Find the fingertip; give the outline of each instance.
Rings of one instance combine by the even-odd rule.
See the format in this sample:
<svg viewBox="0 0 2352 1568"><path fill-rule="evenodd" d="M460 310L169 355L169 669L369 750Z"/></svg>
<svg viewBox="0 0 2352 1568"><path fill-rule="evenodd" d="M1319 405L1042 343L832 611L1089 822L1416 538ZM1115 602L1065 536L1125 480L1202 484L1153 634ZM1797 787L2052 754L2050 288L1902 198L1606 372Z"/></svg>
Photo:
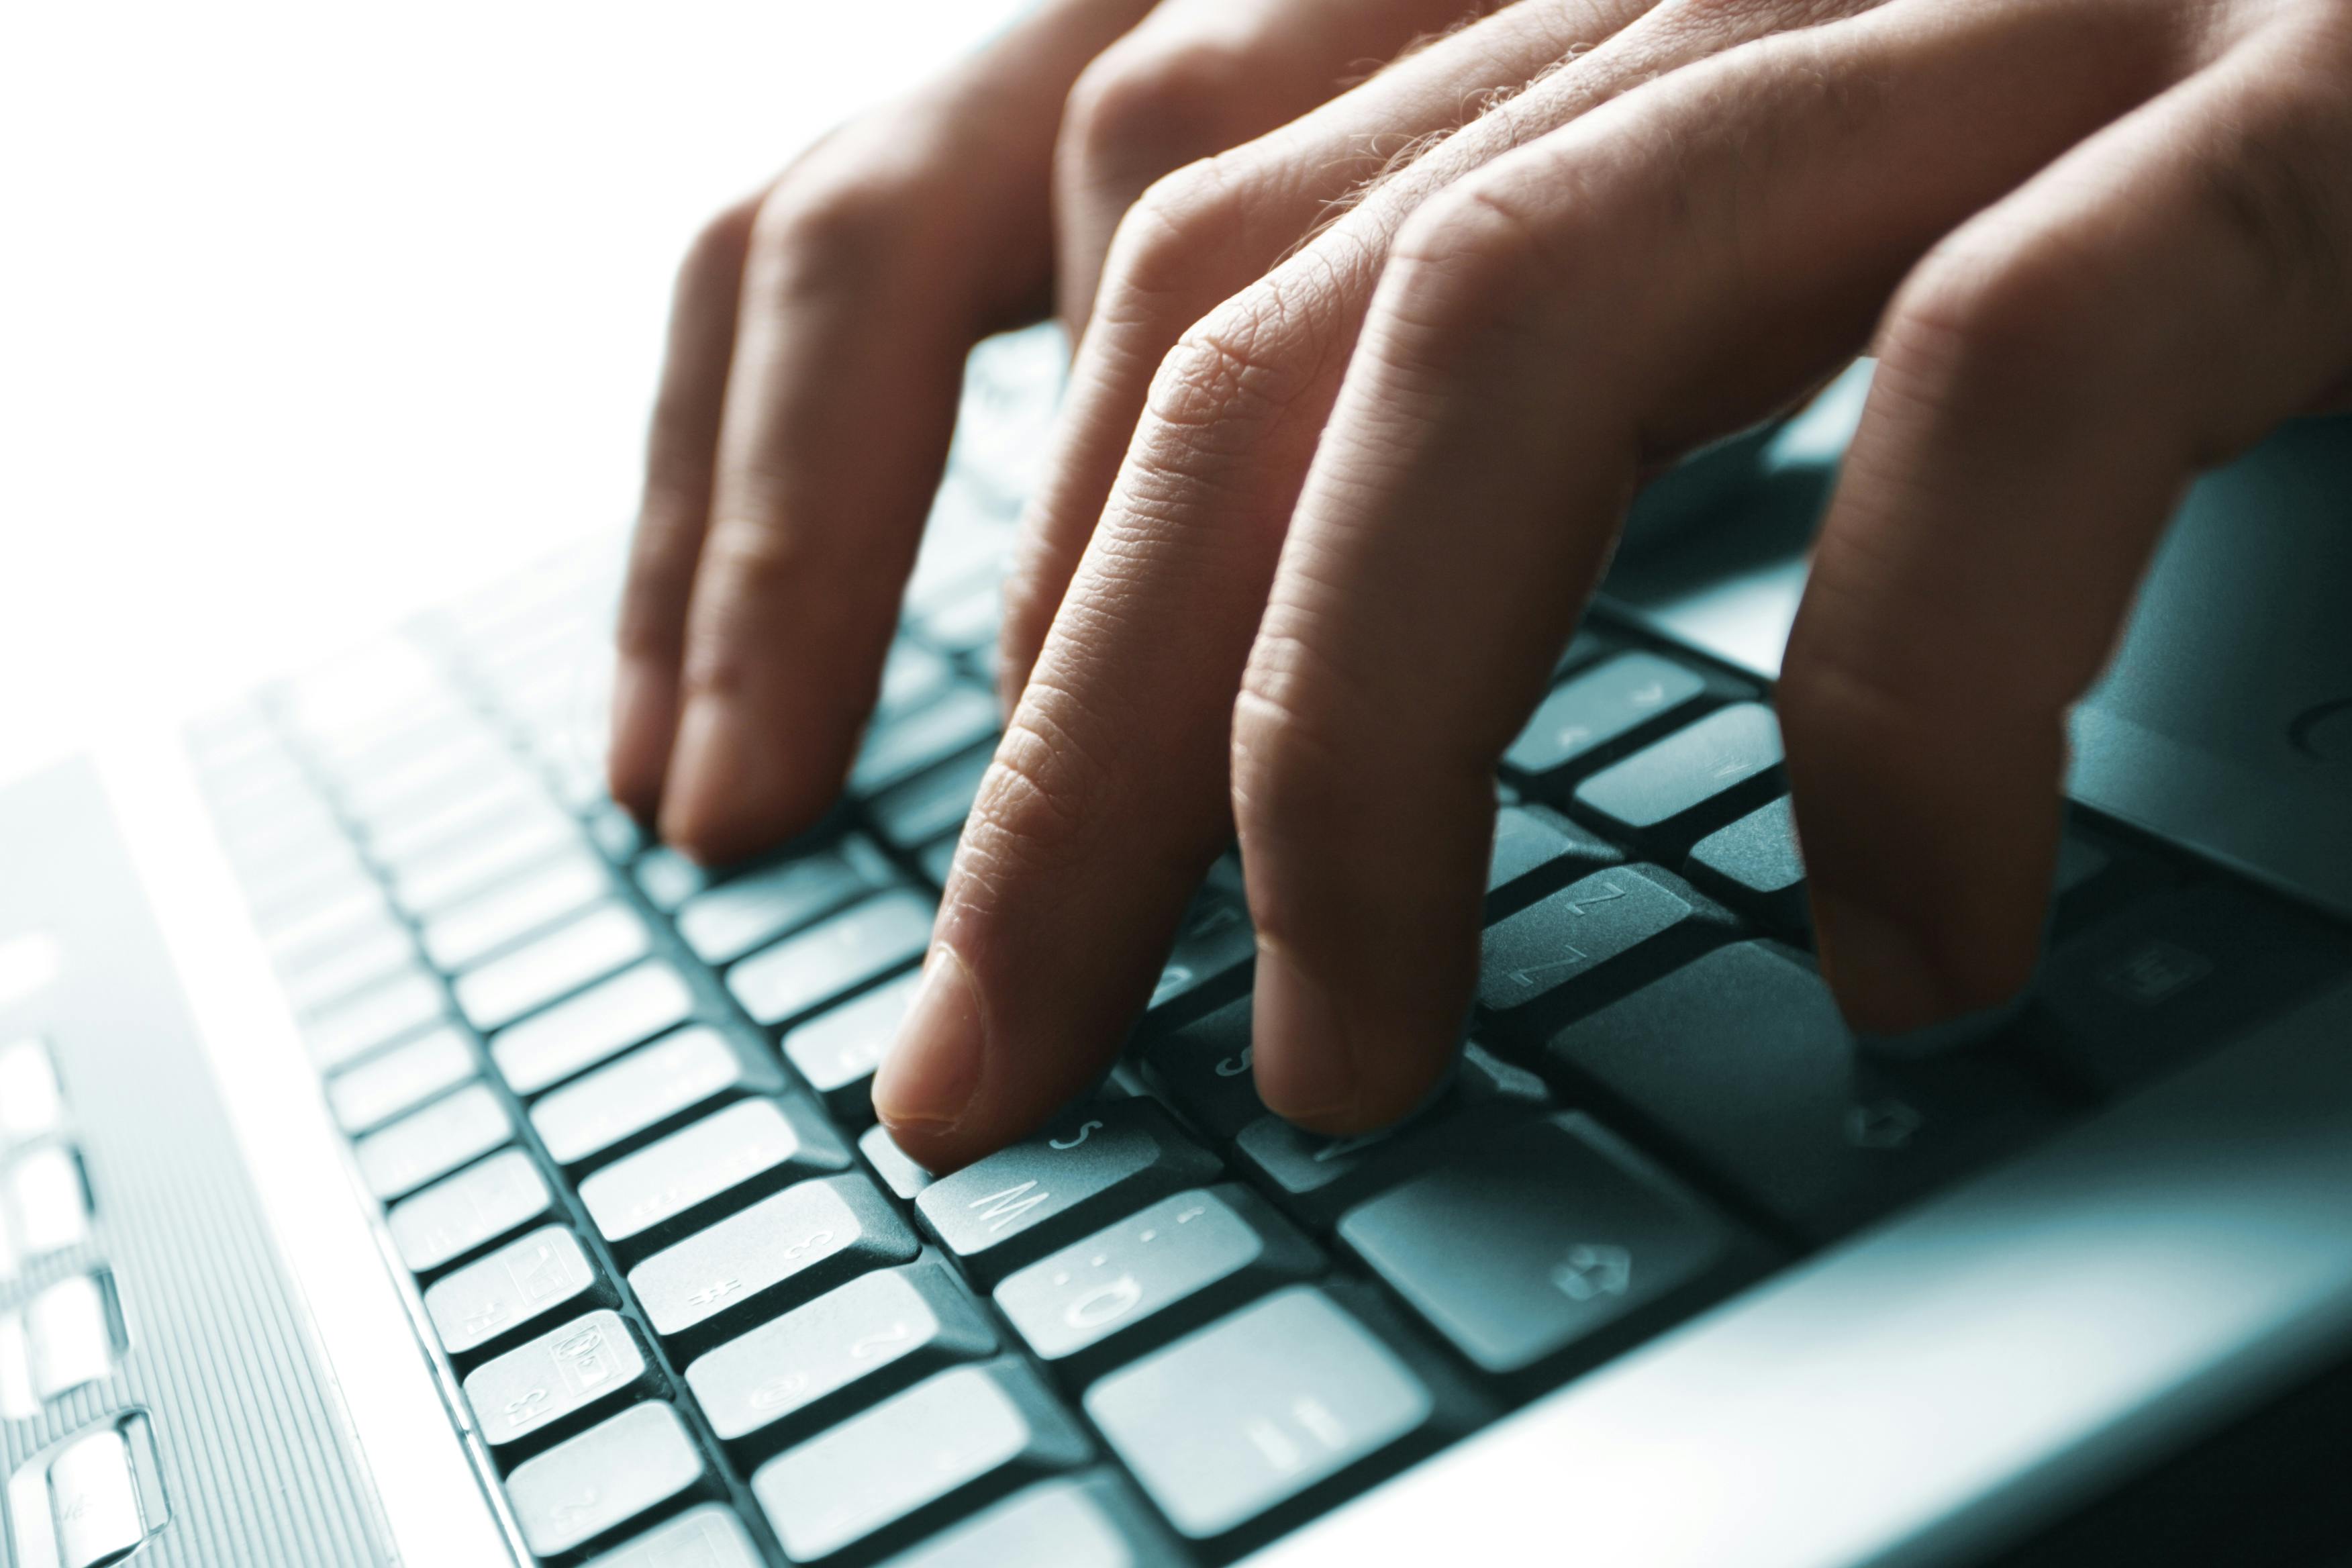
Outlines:
<svg viewBox="0 0 2352 1568"><path fill-rule="evenodd" d="M659 829L663 841L703 865L724 865L768 848L815 818L826 803L806 799L793 774L785 737L750 710L730 692L705 691L688 700L679 719L667 773L660 792Z"/></svg>
<svg viewBox="0 0 2352 1568"><path fill-rule="evenodd" d="M1812 899L1816 940L1822 970L1851 1028L1867 1037L1899 1037L2010 1006L2031 980L2039 942L2014 941L1997 930L1938 941L1922 934L1914 923L1816 889Z"/></svg>
<svg viewBox="0 0 2352 1568"><path fill-rule="evenodd" d="M614 668L610 742L606 759L607 790L613 799L643 824L654 824L660 813L662 790L677 720L675 680L668 673L642 657L623 656Z"/></svg>

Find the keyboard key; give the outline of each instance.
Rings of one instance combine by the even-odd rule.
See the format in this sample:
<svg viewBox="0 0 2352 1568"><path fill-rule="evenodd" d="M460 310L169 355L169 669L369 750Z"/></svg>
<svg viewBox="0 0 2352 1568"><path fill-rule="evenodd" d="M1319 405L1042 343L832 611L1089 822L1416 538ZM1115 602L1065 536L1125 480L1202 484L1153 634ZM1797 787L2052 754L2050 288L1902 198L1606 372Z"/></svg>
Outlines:
<svg viewBox="0 0 2352 1568"><path fill-rule="evenodd" d="M912 848L961 828L971 811L980 785L993 758L994 743L988 741L877 795L867 809L876 826L888 843Z"/></svg>
<svg viewBox="0 0 2352 1568"><path fill-rule="evenodd" d="M1245 994L1188 1026L1146 1039L1140 1049L1149 1079L1201 1131L1223 1142L1267 1113L1255 1089L1252 1037L1253 999Z"/></svg>
<svg viewBox="0 0 2352 1568"><path fill-rule="evenodd" d="M863 1127L875 1120L870 1099L871 1083L883 1054L891 1044L920 982L920 971L911 971L788 1031L782 1041L783 1055L801 1077L823 1100L831 1114L847 1126Z"/></svg>
<svg viewBox="0 0 2352 1568"><path fill-rule="evenodd" d="M526 776L510 774L499 781L445 798L421 803L416 809L386 813L365 826L363 836L369 857L381 866L399 866L462 841L497 824L509 823L531 815L551 815L554 810L541 791Z"/></svg>
<svg viewBox="0 0 2352 1568"><path fill-rule="evenodd" d="M1657 1327L1661 1310L1685 1310L1697 1303L1692 1289L1721 1278L1738 1243L1731 1228L1582 1114L1564 1114L1520 1125L1351 1210L1339 1224L1340 1238L1465 1357L1491 1374L1520 1373L1572 1354L1579 1365L1594 1363Z"/></svg>
<svg viewBox="0 0 2352 1568"><path fill-rule="evenodd" d="M1503 1063L1475 1045L1466 1047L1451 1082L1432 1102L1402 1123L1369 1133L1337 1137L1310 1132L1269 1113L1242 1131L1234 1144L1237 1159L1271 1187L1275 1196L1296 1218L1319 1231L1329 1229L1344 1210L1376 1192L1434 1163L1444 1162L1527 1120L1548 1103L1544 1087L1532 1074Z"/></svg>
<svg viewBox="0 0 2352 1568"><path fill-rule="evenodd" d="M997 735L1001 718L993 695L978 686L958 684L932 703L870 732L848 782L852 794L870 796Z"/></svg>
<svg viewBox="0 0 2352 1568"><path fill-rule="evenodd" d="M890 865L869 841L853 837L841 844L736 878L685 901L677 915L678 933L702 962L720 966L887 885L894 879Z"/></svg>
<svg viewBox="0 0 2352 1568"><path fill-rule="evenodd" d="M1176 1192L1213 1182L1220 1173L1217 1161L1184 1136L1160 1108L1146 1100L1091 1101L1066 1113L1035 1136L927 1185L915 1200L918 1222L977 1279L988 1285L1118 1216Z"/></svg>
<svg viewBox="0 0 2352 1568"><path fill-rule="evenodd" d="M336 945L303 965L290 966L283 984L289 1004L299 1014L316 1013L365 988L414 967L416 947L404 928L387 922Z"/></svg>
<svg viewBox="0 0 2352 1568"><path fill-rule="evenodd" d="M725 1099L780 1089L782 1077L715 1028L695 1026L661 1037L548 1094L530 1110L531 1121L550 1156L566 1167L604 1160L677 1125Z"/></svg>
<svg viewBox="0 0 2352 1568"><path fill-rule="evenodd" d="M465 1378L463 1388L484 1441L493 1448L524 1451L590 1424L653 1384L652 1367L625 1321L611 1310L597 1310L556 1328L483 1363Z"/></svg>
<svg viewBox="0 0 2352 1568"><path fill-rule="evenodd" d="M1567 769L1675 712L1700 696L1706 689L1704 679L1693 670L1652 654L1636 652L1612 658L1558 687L1544 699L1505 757L1506 765L1517 775L1538 780Z"/></svg>
<svg viewBox="0 0 2352 1568"><path fill-rule="evenodd" d="M1437 1414L1437 1401L1420 1378L1355 1318L1317 1288L1294 1285L1096 1384L1084 1397L1085 1409L1178 1531L1197 1542L1226 1537L1426 1429Z"/></svg>
<svg viewBox="0 0 2352 1568"><path fill-rule="evenodd" d="M589 1568L763 1568L763 1560L742 1524L731 1510L719 1504L705 1504L691 1510L589 1563Z"/></svg>
<svg viewBox="0 0 2352 1568"><path fill-rule="evenodd" d="M127 1348L119 1328L120 1310L111 1276L102 1270L96 1274L72 1273L38 1291L25 1307L24 1322L32 1394L42 1402L54 1401L85 1385L114 1374Z"/></svg>
<svg viewBox="0 0 2352 1568"><path fill-rule="evenodd" d="M1227 1001L1247 986L1255 955L1255 934L1244 902L1213 886L1197 895L1188 909L1146 1009L1151 1029L1172 1026Z"/></svg>
<svg viewBox="0 0 2352 1568"><path fill-rule="evenodd" d="M456 981L454 990L460 1010L478 1031L490 1033L569 994L644 956L650 949L650 938L639 916L617 904L607 904L589 911L522 948L472 971Z"/></svg>
<svg viewBox="0 0 2352 1568"><path fill-rule="evenodd" d="M501 823L395 868L390 879L393 900L411 917L422 919L577 846L579 832L561 814L534 812L512 821Z"/></svg>
<svg viewBox="0 0 2352 1568"><path fill-rule="evenodd" d="M24 1143L53 1134L64 1127L64 1096L47 1042L37 1037L23 1037L0 1046L0 1151L12 1142Z"/></svg>
<svg viewBox="0 0 2352 1568"><path fill-rule="evenodd" d="M919 959L928 944L935 912L934 900L910 889L879 894L744 961L729 974L728 985L746 1010L758 1023L773 1026L795 1019L866 984Z"/></svg>
<svg viewBox="0 0 2352 1568"><path fill-rule="evenodd" d="M878 1125L867 1129L858 1139L858 1151L882 1184L901 1201L911 1202L934 1178L900 1150L886 1127Z"/></svg>
<svg viewBox="0 0 2352 1568"><path fill-rule="evenodd" d="M1194 1329L1276 1285L1311 1278L1324 1267L1318 1251L1253 1194L1235 1184L1177 1194L1010 1275L994 1291L995 1303L1047 1369L1078 1383Z"/></svg>
<svg viewBox="0 0 2352 1568"><path fill-rule="evenodd" d="M1685 867L1692 881L1751 918L1784 931L1802 931L1809 928L1805 871L1796 836L1791 798L1783 795L1699 840Z"/></svg>
<svg viewBox="0 0 2352 1568"><path fill-rule="evenodd" d="M656 909L669 914L723 878L728 868L705 867L667 846L655 845L645 851L632 872L641 890Z"/></svg>
<svg viewBox="0 0 2352 1568"><path fill-rule="evenodd" d="M9 1231L14 1251L34 1260L89 1242L93 1207L86 1174L79 1152L68 1145L51 1142L20 1152L5 1164L5 1189L0 1189L0 1224Z"/></svg>
<svg viewBox="0 0 2352 1568"><path fill-rule="evenodd" d="M790 1559L817 1563L854 1549L874 1552L919 1535L940 1516L1053 1471L1085 1462L1090 1445L1025 1366L1008 1361L947 1371L765 1464L752 1477L753 1490Z"/></svg>
<svg viewBox="0 0 2352 1568"><path fill-rule="evenodd" d="M547 1215L553 1199L536 1163L521 1151L509 1149L492 1155L396 1204L388 1213L387 1225L403 1260L413 1272L425 1275L455 1262Z"/></svg>
<svg viewBox="0 0 2352 1568"><path fill-rule="evenodd" d="M1535 897L1570 880L1618 864L1622 858L1614 848L1564 818L1534 807L1506 805L1498 809L1487 881L1487 906L1490 917L1524 905Z"/></svg>
<svg viewBox="0 0 2352 1568"><path fill-rule="evenodd" d="M1813 1238L1828 1238L2020 1142L2044 1127L2051 1113L2040 1096L1989 1062L1956 1062L1943 1074L1914 1073L1899 1081L1859 1052L1826 988L1803 955L1770 943L1750 942L1717 950L1555 1033L1545 1050L1555 1066L1603 1091L1649 1131L1784 1224Z"/></svg>
<svg viewBox="0 0 2352 1568"><path fill-rule="evenodd" d="M1727 933L1680 880L1650 867L1625 867L1591 876L1487 928L1484 939L1478 1001L1488 1012L1507 1016L1541 1004L1543 1012L1584 1007L1639 984Z"/></svg>
<svg viewBox="0 0 2352 1568"><path fill-rule="evenodd" d="M877 724L885 724L935 699L953 679L953 668L948 661L936 653L902 638L892 645L885 662L873 718Z"/></svg>
<svg viewBox="0 0 2352 1568"><path fill-rule="evenodd" d="M1174 1560L1156 1528L1145 1522L1143 1507L1109 1473L1041 1481L890 1563L892 1568L1005 1568L1017 1564L1050 1565L1054 1568L1148 1568Z"/></svg>
<svg viewBox="0 0 2352 1568"><path fill-rule="evenodd" d="M670 1243L740 1205L793 1183L845 1170L849 1158L837 1135L811 1105L796 1097L785 1100L751 1099L729 1106L591 1174L580 1183L580 1196L604 1238L631 1256Z"/></svg>
<svg viewBox="0 0 2352 1568"><path fill-rule="evenodd" d="M635 1266L627 1276L656 1332L690 1349L725 1337L760 1320L801 1304L868 1269L912 1261L918 1250L914 1236L892 1206L862 1176L850 1174L802 1183L758 1202Z"/></svg>
<svg viewBox="0 0 2352 1568"><path fill-rule="evenodd" d="M1601 817L1608 826L1632 834L1660 833L1687 837L1694 823L1712 824L1772 788L1784 755L1778 721L1769 706L1749 701L1723 708L1583 781L1574 794L1578 805Z"/></svg>
<svg viewBox="0 0 2352 1568"><path fill-rule="evenodd" d="M814 1434L856 1411L956 1363L984 1358L997 1350L996 1336L982 1309L940 1264L922 1261L864 1275L707 1353L687 1368L686 1380L721 1441L765 1453Z"/></svg>
<svg viewBox="0 0 2352 1568"><path fill-rule="evenodd" d="M694 997L682 978L666 963L655 961L638 966L507 1029L493 1039L489 1050L501 1076L516 1093L530 1096L579 1073L649 1037L688 1021L694 1010Z"/></svg>
<svg viewBox="0 0 2352 1568"><path fill-rule="evenodd" d="M524 877L452 905L423 923L420 938L428 961L446 973L459 973L593 904L610 892L610 877L597 862L583 853L560 855Z"/></svg>
<svg viewBox="0 0 2352 1568"><path fill-rule="evenodd" d="M488 1087L476 1083L355 1142L354 1155L372 1194L388 1202L437 1179L509 1142L513 1129L503 1102Z"/></svg>
<svg viewBox="0 0 2352 1568"><path fill-rule="evenodd" d="M424 1292L424 1302L446 1352L458 1358L490 1345L563 1308L613 1304L616 1298L570 1230L551 1225L446 1276Z"/></svg>
<svg viewBox="0 0 2352 1568"><path fill-rule="evenodd" d="M2118 1092L2179 1065L2293 1007L2344 977L2348 949L2345 937L2277 903L2220 885L2158 893L2060 944L2045 960L2020 1036L2069 1075L2098 1093Z"/></svg>
<svg viewBox="0 0 2352 1568"><path fill-rule="evenodd" d="M312 1062L322 1071L333 1071L443 1019L447 1012L445 994L439 980L421 970L415 971L378 984L311 1018L302 1029Z"/></svg>
<svg viewBox="0 0 2352 1568"><path fill-rule="evenodd" d="M466 1037L453 1027L436 1027L334 1075L328 1084L329 1101L343 1131L353 1136L368 1132L476 1077L478 1069L474 1049Z"/></svg>
<svg viewBox="0 0 2352 1568"><path fill-rule="evenodd" d="M647 1511L705 1485L709 1473L706 1461L676 1411L665 1402L638 1404L516 1468L505 1485L529 1550L544 1558L574 1551L625 1527Z"/></svg>

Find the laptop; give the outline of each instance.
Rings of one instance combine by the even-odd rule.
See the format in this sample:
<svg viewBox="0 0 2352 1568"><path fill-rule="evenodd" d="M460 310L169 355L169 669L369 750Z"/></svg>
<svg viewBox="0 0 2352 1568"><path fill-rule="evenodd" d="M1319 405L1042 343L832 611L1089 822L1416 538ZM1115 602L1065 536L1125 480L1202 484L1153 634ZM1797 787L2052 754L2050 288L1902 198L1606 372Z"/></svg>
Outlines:
<svg viewBox="0 0 2352 1568"><path fill-rule="evenodd" d="M1847 1036L1809 960L1802 879L1778 770L1711 765L1755 725L1858 378L1778 432L1711 455L1645 500L1628 552L1501 771L1485 964L1470 1042L1445 1092L1393 1131L1343 1141L1304 1135L1258 1106L1249 1079L1251 931L1231 863L1206 879L1116 1070L1032 1141L936 1180L876 1127L866 1089L913 984L940 882L997 731L988 678L1003 552L1057 393L1063 349L1049 328L983 344L872 727L839 810L814 833L746 865L706 870L651 841L602 794L608 632L621 542L598 538L142 742L41 770L0 790L0 1432L8 1561L18 1568L152 1564L1048 1565L1587 1562L1675 1568L1839 1568L1867 1563L2322 1564L2352 1529L2352 646L2342 634L2352 426L2293 426L2189 497L2115 669L2077 720L2071 813L2042 975L2013 1017L1934 1056L1886 1058Z"/></svg>

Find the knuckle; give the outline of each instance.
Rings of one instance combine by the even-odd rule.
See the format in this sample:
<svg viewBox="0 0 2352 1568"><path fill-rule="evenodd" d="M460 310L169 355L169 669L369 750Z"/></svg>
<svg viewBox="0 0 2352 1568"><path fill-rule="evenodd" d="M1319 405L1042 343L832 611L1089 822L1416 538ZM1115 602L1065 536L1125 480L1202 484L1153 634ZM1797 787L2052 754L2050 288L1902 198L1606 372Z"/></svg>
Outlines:
<svg viewBox="0 0 2352 1568"><path fill-rule="evenodd" d="M1296 402L1339 346L1335 310L1336 292L1319 277L1299 266L1312 258L1304 255L1229 300L1185 332L1162 360L1149 394L1147 410L1160 424L1197 433L1206 439L1260 429Z"/></svg>
<svg viewBox="0 0 2352 1568"><path fill-rule="evenodd" d="M963 833L964 858L992 875L1056 869L1086 858L1085 840L1088 824L1097 819L1112 773L1083 741L1077 726L1063 723L1051 712L1051 694L1032 690L1009 722Z"/></svg>
<svg viewBox="0 0 2352 1568"><path fill-rule="evenodd" d="M1116 310L1118 300L1180 298L1197 286L1204 261L1230 247L1243 223L1240 200L1214 160L1203 160L1177 169L1154 181L1122 218L1115 233L1105 270L1104 299L1107 310Z"/></svg>
<svg viewBox="0 0 2352 1568"><path fill-rule="evenodd" d="M1349 752L1334 728L1322 722L1313 704L1302 701L1296 683L1264 679L1253 674L1235 700L1233 717L1231 775L1234 811L1244 845L1290 846L1316 840L1346 818L1341 808L1354 772L1345 764Z"/></svg>
<svg viewBox="0 0 2352 1568"><path fill-rule="evenodd" d="M769 282L788 287L856 282L903 264L923 231L933 186L927 164L918 149L886 145L852 129L813 152L781 178L760 205L750 235L751 260Z"/></svg>
<svg viewBox="0 0 2352 1568"><path fill-rule="evenodd" d="M1997 398L2014 406L2021 397L2044 405L2057 391L2081 382L2085 364L2109 364L2130 346L2113 331L2118 313L2102 307L2106 268L2065 236L2046 231L2015 238L1964 233L1921 262L1891 304L1880 345L1881 368L1899 384L1916 390L1933 406Z"/></svg>
<svg viewBox="0 0 2352 1568"><path fill-rule="evenodd" d="M1211 36L1160 37L1147 30L1131 35L1096 58L1079 76L1066 102L1062 144L1064 162L1083 183L1129 186L1220 150L1228 143L1252 64L1238 42Z"/></svg>
<svg viewBox="0 0 2352 1568"><path fill-rule="evenodd" d="M1381 288L1383 315L1442 342L1470 342L1497 332L1518 335L1534 326L1536 314L1556 295L1534 225L1505 197L1475 177L1450 187L1423 203L1402 226Z"/></svg>
<svg viewBox="0 0 2352 1568"><path fill-rule="evenodd" d="M2200 168L2199 194L2210 213L2258 265L2261 281L2271 293L2291 291L2330 301L2352 291L2352 234L2348 234L2342 177L2348 153L2340 81L2329 84L2332 102L2308 90L2283 89L2260 123L2245 123L2206 158Z"/></svg>

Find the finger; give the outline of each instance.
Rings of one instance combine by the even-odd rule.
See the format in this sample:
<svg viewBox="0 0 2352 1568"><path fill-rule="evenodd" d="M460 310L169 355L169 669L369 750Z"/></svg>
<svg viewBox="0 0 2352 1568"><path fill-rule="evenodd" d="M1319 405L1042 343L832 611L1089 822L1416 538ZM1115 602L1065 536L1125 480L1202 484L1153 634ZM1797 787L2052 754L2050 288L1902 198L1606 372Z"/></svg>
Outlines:
<svg viewBox="0 0 2352 1568"><path fill-rule="evenodd" d="M1113 232L1149 185L1183 165L1234 148L1307 112L1335 96L1423 35L1466 19L1462 0L1164 0L1146 18L1090 64L1074 87L1064 117L1055 162L1058 310L1073 343L1081 341Z"/></svg>
<svg viewBox="0 0 2352 1568"><path fill-rule="evenodd" d="M614 799L646 824L656 819L677 714L677 685L689 595L708 519L723 394L732 353L744 261L759 199L753 198L728 209L703 229L682 264L675 290L667 349L649 437L644 497L633 542L617 625L617 654L607 784Z"/></svg>
<svg viewBox="0 0 2352 1568"><path fill-rule="evenodd" d="M963 355L976 337L1035 311L1050 280L1049 155L1063 99L1084 63L1132 23L1150 0L1062 0L1010 31L929 94L835 134L785 174L763 202L751 233L711 487L709 529L688 606L676 740L662 793L661 830L667 840L705 859L733 858L807 824L832 802L873 696L902 585L950 435Z"/></svg>
<svg viewBox="0 0 2352 1568"><path fill-rule="evenodd" d="M1882 337L1879 374L1823 533L1780 689L1824 971L1857 1027L1890 1033L2002 1001L2031 975L2059 832L2065 715L2105 663L2165 521L2189 476L2323 395L2352 363L2352 13L2310 6L2242 44L2220 64L2098 134L1941 245L1902 289Z"/></svg>
<svg viewBox="0 0 2352 1568"><path fill-rule="evenodd" d="M1662 79L1469 175L1424 205L1399 241L1295 520L1234 721L1234 803L1261 948L1253 1037L1259 1089L1269 1105L1325 1131L1356 1131L1396 1119L1420 1100L1451 1056L1475 974L1496 763L1534 702L1600 570L1623 507L1645 461L1746 424L1856 349L1895 279L1938 234L2159 83L2147 51L2117 52L2117 20L2037 4L1882 10L1757 41ZM1958 125L1969 127L1967 156L1952 156Z"/></svg>
<svg viewBox="0 0 2352 1568"><path fill-rule="evenodd" d="M965 1161L1040 1121L1107 1062L1150 984L1186 895L1231 832L1224 787L1233 699L1293 503L1345 364L1407 182L1474 136L1517 134L1510 117L1520 112L1568 113L1613 93L1656 56L1635 25L1370 195L1334 228L1190 331L1160 370L1108 506L1013 719L964 839L936 932L933 976L877 1080L875 1104L911 1153L934 1165Z"/></svg>
<svg viewBox="0 0 2352 1568"><path fill-rule="evenodd" d="M1628 29L1652 0L1526 0L1405 58L1360 87L1284 129L1158 183L1122 222L1066 395L1054 465L1026 512L1006 594L998 675L1006 710L1013 709L1108 497L1157 369L1186 329L1270 271L1311 229L1372 190L1340 223L1346 239L1376 258L1401 217L1430 189L1511 143L1528 116L1571 113L1566 99L1589 105L1707 46L1686 29ZM1481 106L1526 83L1553 62L1607 45L1580 60L1573 84L1564 81L1501 114L1480 117Z"/></svg>

